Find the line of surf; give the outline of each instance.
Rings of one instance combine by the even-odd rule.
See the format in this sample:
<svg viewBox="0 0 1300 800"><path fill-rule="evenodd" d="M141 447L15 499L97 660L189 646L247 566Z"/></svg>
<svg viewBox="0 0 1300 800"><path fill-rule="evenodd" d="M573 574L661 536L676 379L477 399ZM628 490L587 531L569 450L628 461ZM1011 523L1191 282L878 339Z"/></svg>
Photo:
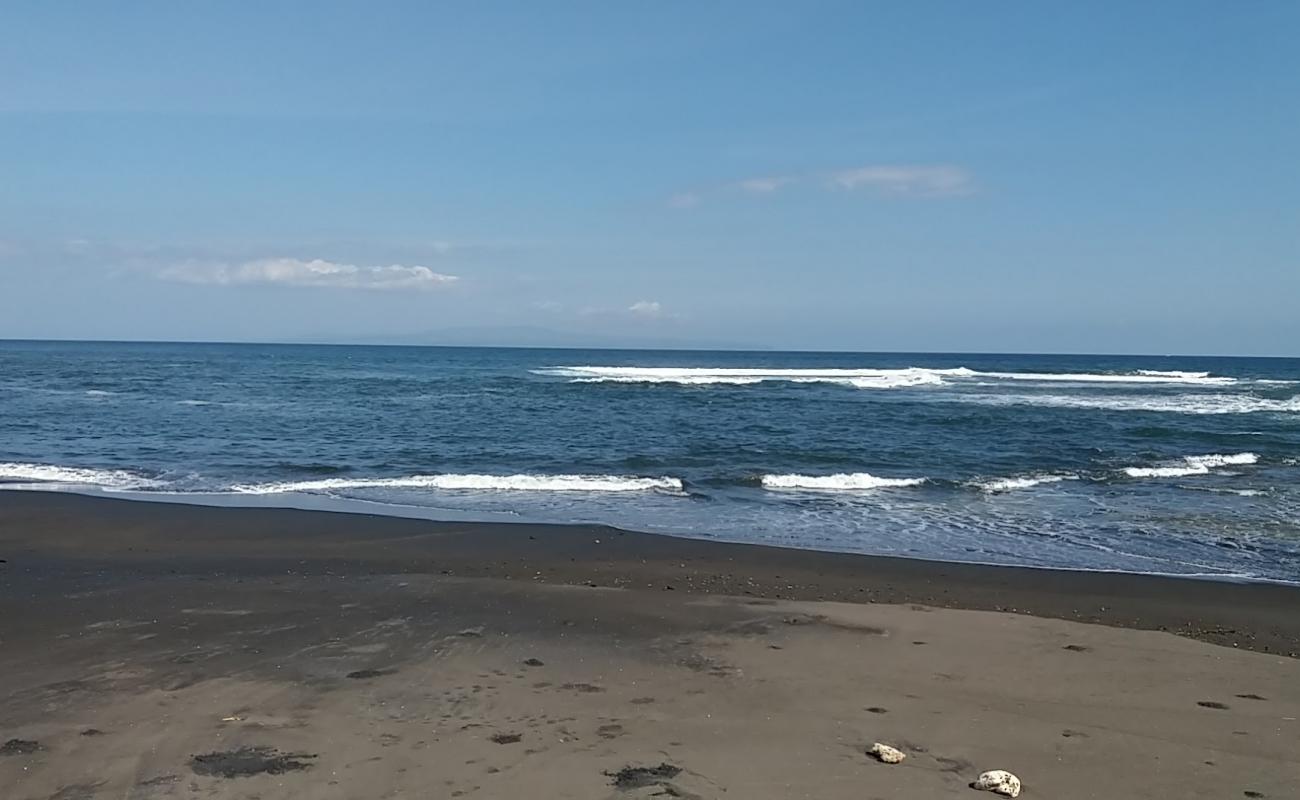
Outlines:
<svg viewBox="0 0 1300 800"><path fill-rule="evenodd" d="M301 492L323 492L364 489L420 489L482 491L554 492L603 492L608 493L651 491L683 492L682 480L672 477L640 477L609 475L554 475L532 474L496 475L484 474L439 474L381 478L341 478L234 485L230 490L242 494L277 494Z"/></svg>
<svg viewBox="0 0 1300 800"><path fill-rule="evenodd" d="M574 365L570 366L553 366L530 370L535 375L567 378L576 383L657 383L691 385L748 385L771 381L785 381L801 383L835 383L863 388L890 388L942 383L970 379L1048 383L1109 384L1233 385L1239 382L1238 378L1211 375L1207 372L1143 370L1111 373L1071 373L979 371L964 367L940 368L911 367L901 368L794 368L662 367Z"/></svg>

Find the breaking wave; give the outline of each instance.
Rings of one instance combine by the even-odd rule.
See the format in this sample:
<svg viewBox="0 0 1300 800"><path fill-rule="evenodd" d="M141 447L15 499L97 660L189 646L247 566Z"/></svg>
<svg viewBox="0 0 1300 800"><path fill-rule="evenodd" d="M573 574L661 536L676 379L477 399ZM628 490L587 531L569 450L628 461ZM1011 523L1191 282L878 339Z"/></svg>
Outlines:
<svg viewBox="0 0 1300 800"><path fill-rule="evenodd" d="M1123 470L1129 477L1140 478L1180 477L1209 474L1215 468L1232 465L1251 465L1257 463L1260 458L1257 454L1248 452L1228 455L1215 454L1183 457L1180 461L1161 466L1149 467L1128 467Z"/></svg>
<svg viewBox="0 0 1300 800"><path fill-rule="evenodd" d="M572 383L635 383L697 385L749 385L772 381L784 381L798 383L827 383L870 389L933 385L972 379L1031 382L1097 384L1131 384L1230 385L1238 383L1238 379L1201 372L1141 370L1125 373L982 372L963 367L935 368L910 367L894 369L872 368L855 369L835 368L818 369L588 366L555 366L531 370L534 375L569 378Z"/></svg>
<svg viewBox="0 0 1300 800"><path fill-rule="evenodd" d="M976 374L965 368L941 369L910 368L900 369L780 369L569 366L531 370L535 374L556 377L566 377L575 383L649 383L691 385L748 385L771 381L783 381L797 383L828 383L861 388L889 388L942 383L945 377L969 377Z"/></svg>
<svg viewBox="0 0 1300 800"><path fill-rule="evenodd" d="M915 486L926 482L926 478L889 478L879 477L866 473L844 473L822 476L816 476L796 474L769 474L761 476L761 485L766 489L806 490L825 491L856 491L883 488L897 488Z"/></svg>
<svg viewBox="0 0 1300 800"><path fill-rule="evenodd" d="M1055 483L1066 481L1079 480L1079 476L1074 474L1044 474L987 480L974 482L973 485L983 491L991 493L999 493L1030 488L1038 485Z"/></svg>
<svg viewBox="0 0 1300 800"><path fill-rule="evenodd" d="M99 469L16 462L0 462L0 482L93 487L122 490L145 489L161 485L161 482L127 470Z"/></svg>
<svg viewBox="0 0 1300 800"><path fill-rule="evenodd" d="M1038 406L1052 408L1068 408L1122 411L1138 411L1197 414L1300 413L1300 396L1280 399L1244 395L1216 394L1102 396L1070 395L1027 395L966 394L943 398L956 402L1001 406Z"/></svg>
<svg viewBox="0 0 1300 800"><path fill-rule="evenodd" d="M681 479L669 477L637 477L606 475L542 475L526 474L504 475L469 474L445 474L441 475L418 475L390 478L332 478L315 480L234 485L232 491L243 494L276 494L300 492L326 492L339 490L380 488L540 492L625 492L648 491L682 492L684 488Z"/></svg>

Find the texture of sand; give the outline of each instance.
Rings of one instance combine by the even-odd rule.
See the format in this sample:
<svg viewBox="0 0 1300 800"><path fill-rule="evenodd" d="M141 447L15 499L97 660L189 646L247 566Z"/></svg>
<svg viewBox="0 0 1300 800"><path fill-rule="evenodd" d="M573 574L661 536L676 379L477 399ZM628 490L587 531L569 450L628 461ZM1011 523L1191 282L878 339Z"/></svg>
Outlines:
<svg viewBox="0 0 1300 800"><path fill-rule="evenodd" d="M968 784L984 769L1009 769L1025 781L1024 798L1293 798L1300 778L1300 661L1284 655L1223 646L1169 633L1062 620L1061 587L1038 589L1050 617L906 602L872 603L758 597L812 578L780 566L780 553L728 556L729 563L709 563L699 550L654 550L642 563L606 555L587 529L569 530L519 568L515 552L539 530L502 543L494 573L474 575L451 555L476 528L419 539L415 529L390 529L387 546L377 533L388 523L348 515L262 514L0 492L0 798L518 798L981 798ZM1240 616L1235 636L1273 646L1295 635L1298 593L1272 586L1261 596L1212 583L1198 597L1207 608L1257 602L1291 604L1252 629ZM689 556L695 576L720 575L759 588L749 595L692 591L655 559ZM817 593L838 595L856 568L862 585L882 588L868 561L842 557L840 572L820 574ZM1120 599L1138 621L1165 613L1156 587ZM865 753L878 740L909 754L900 765L881 765ZM895 573L891 600L928 590ZM401 554L411 546L441 563L416 570ZM945 605L961 606L961 577L949 585ZM321 532L315 541L299 539L296 526Z"/></svg>

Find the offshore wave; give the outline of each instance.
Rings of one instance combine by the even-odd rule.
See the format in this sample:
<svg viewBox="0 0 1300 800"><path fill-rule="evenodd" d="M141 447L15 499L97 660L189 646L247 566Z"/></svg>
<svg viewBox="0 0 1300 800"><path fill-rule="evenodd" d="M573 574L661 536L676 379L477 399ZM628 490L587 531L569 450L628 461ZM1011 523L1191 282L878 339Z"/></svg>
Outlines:
<svg viewBox="0 0 1300 800"><path fill-rule="evenodd" d="M235 485L230 490L242 494L278 494L300 492L324 492L354 489L371 489L378 488L542 492L638 492L642 491L681 492L685 489L680 479L671 477L636 477L609 475L547 475L525 474L503 475L471 474L443 474L439 475L418 475L389 478L342 478Z"/></svg>
<svg viewBox="0 0 1300 800"><path fill-rule="evenodd" d="M1075 474L1039 474L1034 475L977 481L970 484L984 492L993 493L1001 493L1030 488L1040 485L1079 480L1079 476Z"/></svg>
<svg viewBox="0 0 1300 800"><path fill-rule="evenodd" d="M1233 385L1239 382L1237 378L1212 375L1206 372L1140 370L1123 373L984 372L963 367L945 368L850 369L842 368L809 369L753 368L584 366L555 366L530 370L535 375L569 378L572 383L639 383L693 385L749 385L772 381L803 383L828 383L869 389L932 385L975 379L1048 383L1113 384Z"/></svg>
<svg viewBox="0 0 1300 800"><path fill-rule="evenodd" d="M1208 394L1103 396L1069 395L1039 395L1017 394L1013 395L973 394L959 395L943 398L955 402L1000 406L1029 406L1120 411L1140 411L1206 415L1264 413L1300 413L1300 396L1285 398L1271 398L1249 395Z"/></svg>
<svg viewBox="0 0 1300 800"><path fill-rule="evenodd" d="M1247 452L1235 454L1216 454L1188 456L1176 462L1160 466L1150 467L1127 467L1122 471L1130 477L1143 478L1182 477L1209 474L1213 469L1234 465L1253 465L1259 461L1259 455Z"/></svg>
<svg viewBox="0 0 1300 800"><path fill-rule="evenodd" d="M693 385L749 385L772 381L799 383L828 383L860 388L895 388L920 385L933 385L942 383L945 377L969 377L975 373L965 368L941 369L910 368L898 369L778 369L570 366L531 370L535 374L556 377L568 377L572 383L639 383Z"/></svg>
<svg viewBox="0 0 1300 800"><path fill-rule="evenodd" d="M86 468L32 463L10 462L0 462L0 482L27 484L42 484L97 487L112 490L146 489L164 485L161 481L125 470Z"/></svg>
<svg viewBox="0 0 1300 800"><path fill-rule="evenodd" d="M926 482L927 478L893 478L879 477L866 473L843 473L830 475L817 476L797 474L766 474L761 477L762 488L773 490L837 491L858 491L885 488L899 488L919 485Z"/></svg>

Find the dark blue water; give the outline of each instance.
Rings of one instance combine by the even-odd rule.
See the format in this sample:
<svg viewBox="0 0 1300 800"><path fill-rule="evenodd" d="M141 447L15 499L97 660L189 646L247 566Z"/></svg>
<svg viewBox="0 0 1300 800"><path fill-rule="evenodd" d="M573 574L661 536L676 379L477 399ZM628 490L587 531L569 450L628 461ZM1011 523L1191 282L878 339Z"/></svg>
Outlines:
<svg viewBox="0 0 1300 800"><path fill-rule="evenodd" d="M604 522L648 531L813 548L983 562L1300 581L1300 359L606 351L246 345L0 342L0 478L10 488L37 486L157 496L196 493L215 499L293 504L309 497L375 502L374 510L420 507L429 516Z"/></svg>

